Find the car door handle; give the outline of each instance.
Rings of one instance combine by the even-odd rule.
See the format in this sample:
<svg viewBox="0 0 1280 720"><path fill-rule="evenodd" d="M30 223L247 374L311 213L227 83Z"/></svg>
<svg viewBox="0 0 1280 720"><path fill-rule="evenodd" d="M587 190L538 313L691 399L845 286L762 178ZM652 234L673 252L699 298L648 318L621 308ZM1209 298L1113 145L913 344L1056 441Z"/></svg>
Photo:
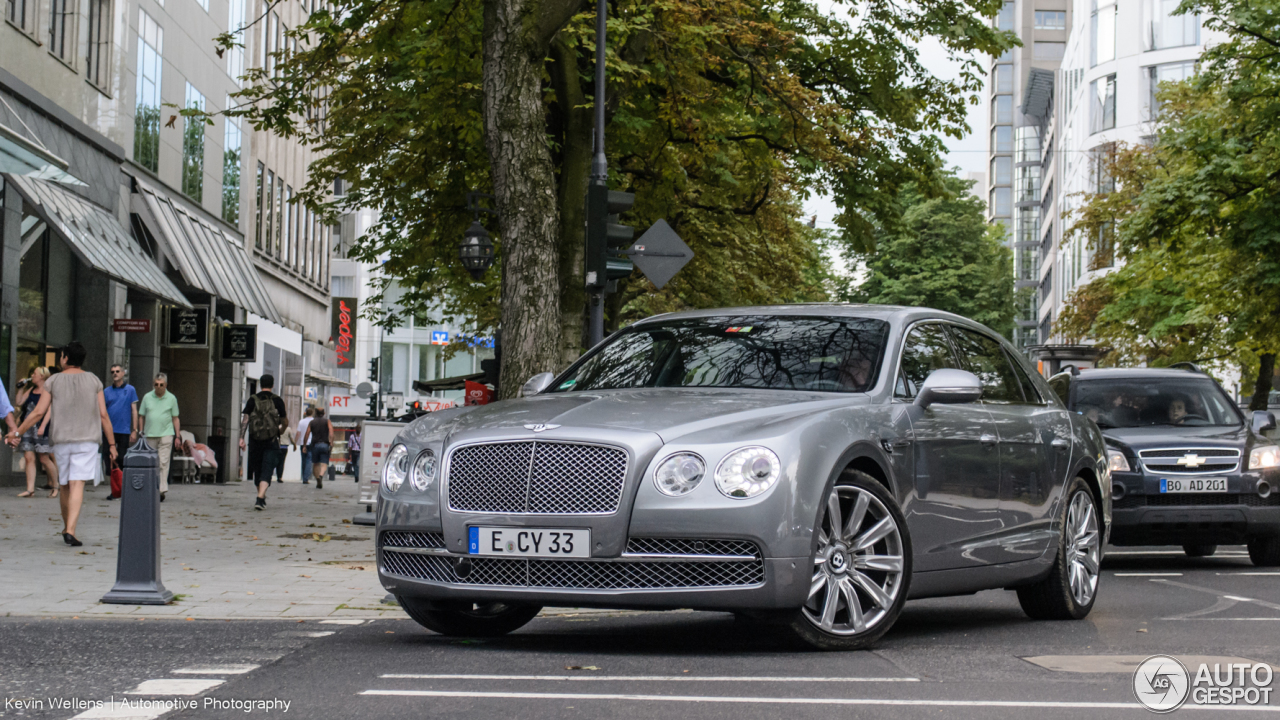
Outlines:
<svg viewBox="0 0 1280 720"><path fill-rule="evenodd" d="M1069 448L1070 444L1068 441L1060 438L1052 440L1051 445L1059 452L1065 452Z"/></svg>
<svg viewBox="0 0 1280 720"><path fill-rule="evenodd" d="M983 434L980 438L980 442L985 446L989 447L994 446L997 442L997 438L995 435L987 434Z"/></svg>

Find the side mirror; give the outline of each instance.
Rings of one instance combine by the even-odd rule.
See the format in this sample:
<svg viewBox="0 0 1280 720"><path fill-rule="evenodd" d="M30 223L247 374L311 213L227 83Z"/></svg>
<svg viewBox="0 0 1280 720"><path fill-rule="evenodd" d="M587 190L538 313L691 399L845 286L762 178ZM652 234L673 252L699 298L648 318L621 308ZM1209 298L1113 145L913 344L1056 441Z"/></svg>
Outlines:
<svg viewBox="0 0 1280 720"><path fill-rule="evenodd" d="M532 376L521 388L518 393L517 397L527 397L538 394L550 386L555 377L554 373L544 372Z"/></svg>
<svg viewBox="0 0 1280 720"><path fill-rule="evenodd" d="M1275 415L1271 412L1258 410L1253 412L1252 417L1252 425L1254 433L1261 434L1266 431L1276 430L1277 422Z"/></svg>
<svg viewBox="0 0 1280 720"><path fill-rule="evenodd" d="M917 395L915 403L918 407L924 409L935 403L951 404L975 402L981 399L983 391L982 383L977 376L969 372L956 369L943 368L933 371L926 379Z"/></svg>

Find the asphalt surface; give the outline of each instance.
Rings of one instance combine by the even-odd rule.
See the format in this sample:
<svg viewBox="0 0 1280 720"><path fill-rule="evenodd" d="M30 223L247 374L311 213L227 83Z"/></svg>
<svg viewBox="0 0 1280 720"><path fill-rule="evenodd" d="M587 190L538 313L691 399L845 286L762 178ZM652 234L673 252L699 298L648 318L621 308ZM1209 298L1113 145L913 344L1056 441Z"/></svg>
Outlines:
<svg viewBox="0 0 1280 720"><path fill-rule="evenodd" d="M1011 591L910 602L894 629L871 652L821 653L798 647L773 628L721 613L552 611L509 637L484 641L447 638L425 631L408 619L316 621L239 620L0 619L0 689L5 699L43 700L43 707L1 710L7 718L72 718L85 709L52 708L49 700L182 699L198 706L164 713L166 719L282 716L309 718L732 718L1050 718L1150 717L1132 695L1133 671L1139 659L1159 653L1280 664L1280 570L1255 569L1240 548L1223 548L1216 557L1193 560L1170 548L1154 552L1114 549L1105 563L1100 598L1089 618L1075 622L1037 622L1026 619ZM205 706L206 698L219 702L250 699L289 701L288 712ZM1280 696L1246 716L1280 717ZM1175 714L1217 717L1223 709L1187 707ZM1270 685L1280 689L1280 671Z"/></svg>

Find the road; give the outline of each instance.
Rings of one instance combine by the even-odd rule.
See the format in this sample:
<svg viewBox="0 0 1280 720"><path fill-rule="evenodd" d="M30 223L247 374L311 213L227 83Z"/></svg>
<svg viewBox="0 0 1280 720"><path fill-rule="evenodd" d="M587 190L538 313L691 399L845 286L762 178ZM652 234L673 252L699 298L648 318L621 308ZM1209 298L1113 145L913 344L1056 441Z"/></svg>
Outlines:
<svg viewBox="0 0 1280 720"><path fill-rule="evenodd" d="M205 697L218 702L249 699L289 701L286 718L701 718L716 719L795 718L1110 718L1151 716L1135 704L1131 686L1136 659L1159 654L1280 663L1280 572L1253 568L1240 548L1224 548L1217 557L1193 560L1172 549L1113 550L1105 563L1101 595L1091 617L1079 622L1033 622L1024 617L1013 593L1002 591L909 603L897 625L872 652L816 653L787 642L770 628L721 613L687 612L652 613L551 610L511 637L484 641L451 639L429 633L407 619L267 620L146 620L6 618L0 621L0 684L7 698L46 699L44 708L5 711L6 718L105 717L104 711L51 709L47 698L179 698L196 701L197 708L167 712L165 718L245 718L244 709L205 707ZM1178 714L1218 717L1222 710L1185 707ZM1267 708L1244 716L1280 717L1280 697Z"/></svg>

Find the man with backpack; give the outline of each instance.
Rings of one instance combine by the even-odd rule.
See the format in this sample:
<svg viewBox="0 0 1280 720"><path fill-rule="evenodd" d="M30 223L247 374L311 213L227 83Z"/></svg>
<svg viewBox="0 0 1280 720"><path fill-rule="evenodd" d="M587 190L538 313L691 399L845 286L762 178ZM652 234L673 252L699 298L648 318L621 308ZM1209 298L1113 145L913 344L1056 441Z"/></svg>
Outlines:
<svg viewBox="0 0 1280 720"><path fill-rule="evenodd" d="M250 397L242 411L240 446L242 450L246 448L246 434L248 438L247 477L257 485L256 510L264 510L266 506L265 495L279 459L279 439L288 422L286 409L283 399L272 392L275 377L266 373L259 380L261 391Z"/></svg>

